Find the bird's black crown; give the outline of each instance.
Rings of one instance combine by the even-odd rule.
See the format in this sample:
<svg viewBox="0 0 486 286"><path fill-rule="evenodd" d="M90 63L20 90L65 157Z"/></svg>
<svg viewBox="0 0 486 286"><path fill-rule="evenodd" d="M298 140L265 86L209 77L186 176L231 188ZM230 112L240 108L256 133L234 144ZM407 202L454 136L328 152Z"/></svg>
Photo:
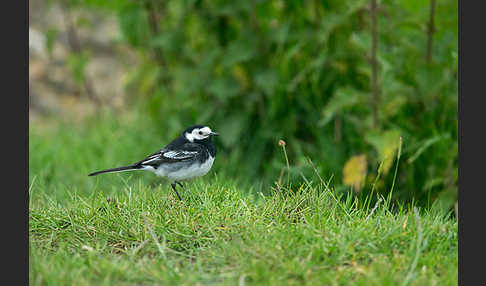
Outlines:
<svg viewBox="0 0 486 286"><path fill-rule="evenodd" d="M193 126L192 126L186 129L182 134L187 133L185 132L190 133L195 129L200 129L208 126L204 125L195 125Z"/></svg>

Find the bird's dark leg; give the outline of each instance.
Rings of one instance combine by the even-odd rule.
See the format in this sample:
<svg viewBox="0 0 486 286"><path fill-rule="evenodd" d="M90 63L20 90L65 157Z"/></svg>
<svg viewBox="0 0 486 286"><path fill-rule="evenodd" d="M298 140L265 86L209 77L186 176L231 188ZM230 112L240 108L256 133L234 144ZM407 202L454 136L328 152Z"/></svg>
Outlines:
<svg viewBox="0 0 486 286"><path fill-rule="evenodd" d="M171 184L171 185L173 189L177 195L180 201L181 200L182 200L176 189L176 184L179 182L174 182L172 183Z"/></svg>

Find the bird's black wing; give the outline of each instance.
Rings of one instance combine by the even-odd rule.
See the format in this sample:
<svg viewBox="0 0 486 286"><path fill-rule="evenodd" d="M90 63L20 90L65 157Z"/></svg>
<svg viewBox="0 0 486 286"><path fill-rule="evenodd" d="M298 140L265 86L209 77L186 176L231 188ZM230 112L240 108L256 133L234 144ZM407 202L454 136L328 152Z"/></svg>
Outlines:
<svg viewBox="0 0 486 286"><path fill-rule="evenodd" d="M190 143L186 143L175 149L170 149L164 148L140 161L134 164L136 165L145 166L151 166L156 167L163 163L172 163L184 161L192 160L199 156L203 152L203 148L198 144Z"/></svg>

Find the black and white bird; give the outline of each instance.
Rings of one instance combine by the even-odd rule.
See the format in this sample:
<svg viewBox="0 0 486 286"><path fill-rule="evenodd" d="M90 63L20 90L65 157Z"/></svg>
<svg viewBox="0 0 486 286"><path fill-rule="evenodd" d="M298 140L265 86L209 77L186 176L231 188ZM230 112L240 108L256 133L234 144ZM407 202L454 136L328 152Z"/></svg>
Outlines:
<svg viewBox="0 0 486 286"><path fill-rule="evenodd" d="M183 187L181 181L187 180L202 176L208 173L212 166L216 155L216 148L211 138L220 134L213 132L208 126L196 125L187 129L177 138L170 143L165 147L142 160L130 165L94 172L87 176L93 176L104 173L108 173L137 170L141 170L150 171L161 177L165 177L171 180L171 185L180 200L182 200L176 189L177 184Z"/></svg>

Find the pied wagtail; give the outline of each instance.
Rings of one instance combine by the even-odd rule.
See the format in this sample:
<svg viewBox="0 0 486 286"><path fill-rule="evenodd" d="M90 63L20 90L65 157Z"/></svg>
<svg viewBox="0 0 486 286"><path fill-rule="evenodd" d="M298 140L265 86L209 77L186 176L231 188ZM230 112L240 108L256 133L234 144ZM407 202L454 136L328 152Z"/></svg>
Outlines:
<svg viewBox="0 0 486 286"><path fill-rule="evenodd" d="M215 158L216 152L216 148L211 140L213 136L220 135L212 131L209 127L201 125L196 125L187 129L177 138L162 149L140 161L130 165L94 172L88 175L92 176L104 173L120 172L124 171L139 170L150 171L161 177L166 177L173 182L170 184L180 200L182 200L176 189L177 184L183 187L180 181L202 176L206 174L211 168Z"/></svg>

